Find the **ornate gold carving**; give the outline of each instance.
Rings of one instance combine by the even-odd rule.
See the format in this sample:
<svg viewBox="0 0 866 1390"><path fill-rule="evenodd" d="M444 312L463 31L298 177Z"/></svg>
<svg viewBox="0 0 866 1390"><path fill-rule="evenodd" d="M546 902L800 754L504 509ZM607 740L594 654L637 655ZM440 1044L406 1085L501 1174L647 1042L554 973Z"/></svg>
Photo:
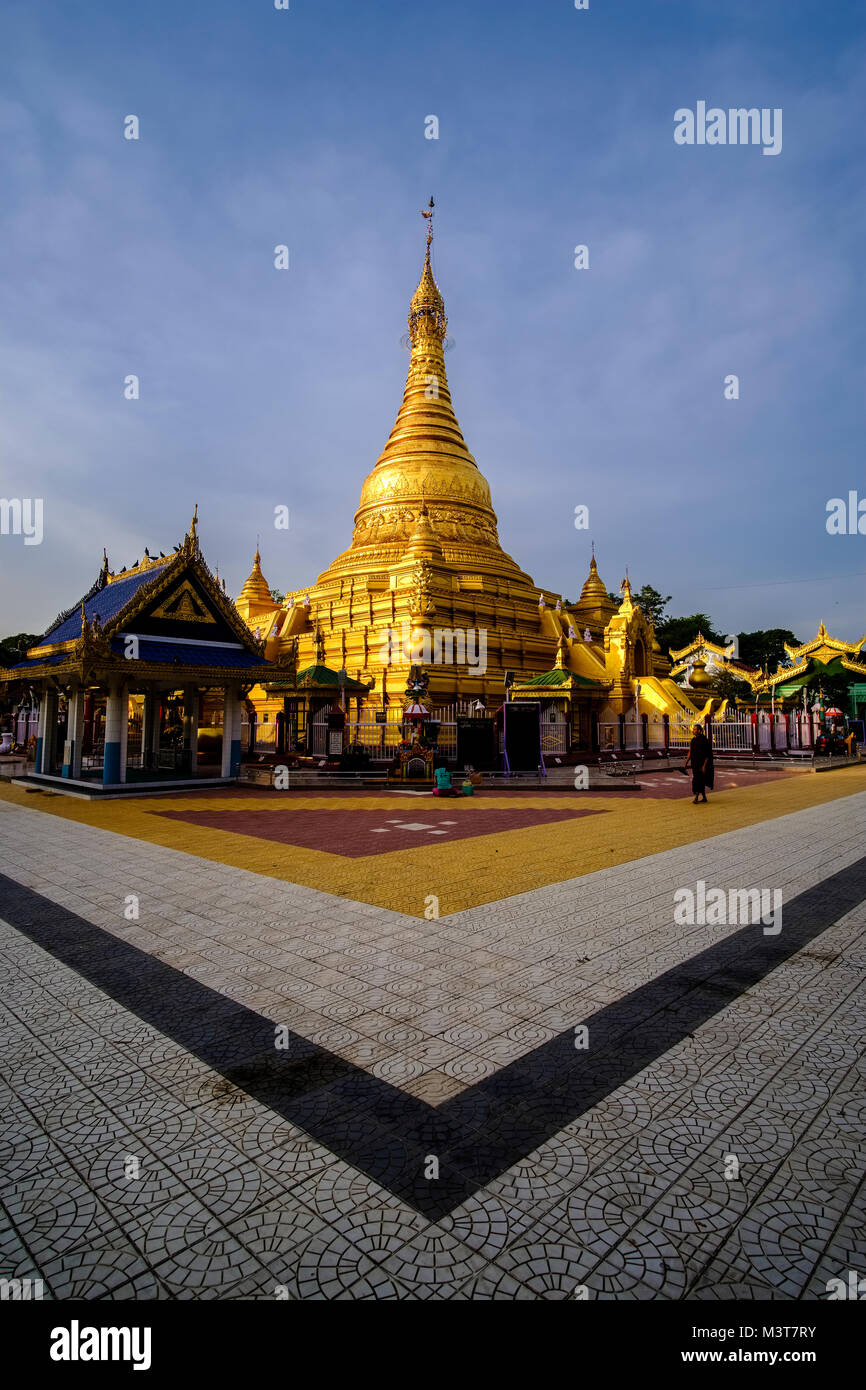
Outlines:
<svg viewBox="0 0 866 1390"><path fill-rule="evenodd" d="M430 593L434 575L433 567L426 560L418 560L411 570L411 585L409 597L410 610L413 615L419 617L428 617L433 615L436 609Z"/></svg>
<svg viewBox="0 0 866 1390"><path fill-rule="evenodd" d="M92 624L87 620L84 603L82 604L81 615L81 634L70 654L76 661L87 662L95 659L103 661L116 659L112 652L110 642L103 633L98 615L95 617Z"/></svg>
<svg viewBox="0 0 866 1390"><path fill-rule="evenodd" d="M204 603L189 580L185 578L152 613L153 618L185 622L216 623L216 619Z"/></svg>

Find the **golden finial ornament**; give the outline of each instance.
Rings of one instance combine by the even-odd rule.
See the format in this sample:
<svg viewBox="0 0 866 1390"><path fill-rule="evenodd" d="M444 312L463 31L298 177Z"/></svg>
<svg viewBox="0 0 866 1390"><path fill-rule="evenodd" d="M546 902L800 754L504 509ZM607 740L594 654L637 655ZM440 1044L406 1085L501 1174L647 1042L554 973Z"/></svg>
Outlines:
<svg viewBox="0 0 866 1390"><path fill-rule="evenodd" d="M445 337L447 325L443 299L433 275L430 258L433 233L434 202L431 195L429 206L420 213L427 220L426 253L420 281L410 304L408 323L410 339L413 345L432 337L442 341Z"/></svg>
<svg viewBox="0 0 866 1390"><path fill-rule="evenodd" d="M433 236L433 224L432 220L434 215L434 200L432 194L427 209L422 209L421 214L427 221L427 241L428 255Z"/></svg>
<svg viewBox="0 0 866 1390"><path fill-rule="evenodd" d="M180 548L181 552L187 556L198 555L199 551L199 542L197 533L198 517L197 512L198 510L196 502L189 530Z"/></svg>

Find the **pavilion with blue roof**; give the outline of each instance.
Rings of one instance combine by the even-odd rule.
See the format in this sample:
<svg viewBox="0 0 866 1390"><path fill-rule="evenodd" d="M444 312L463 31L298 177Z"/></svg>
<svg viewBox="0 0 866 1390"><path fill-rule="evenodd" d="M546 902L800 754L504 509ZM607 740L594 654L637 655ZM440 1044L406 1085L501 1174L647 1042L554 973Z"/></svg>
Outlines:
<svg viewBox="0 0 866 1390"><path fill-rule="evenodd" d="M272 671L263 650L204 561L198 544L197 510L183 543L171 555L145 556L133 568L111 573L106 556L96 581L82 599L60 615L21 662L0 671L0 689L9 694L25 692L39 704L33 779L63 786L116 792L135 782L137 790L179 783L234 780L240 771L242 702L249 689Z"/></svg>

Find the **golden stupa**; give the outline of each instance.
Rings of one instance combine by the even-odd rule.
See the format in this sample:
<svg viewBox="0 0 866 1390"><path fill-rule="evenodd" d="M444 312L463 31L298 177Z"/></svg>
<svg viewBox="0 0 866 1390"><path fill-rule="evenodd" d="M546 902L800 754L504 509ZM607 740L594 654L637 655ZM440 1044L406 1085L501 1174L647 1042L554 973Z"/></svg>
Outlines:
<svg viewBox="0 0 866 1390"><path fill-rule="evenodd" d="M351 542L308 587L294 588L277 604L262 573L258 549L252 571L235 603L242 617L265 644L266 655L294 672L327 667L369 687L365 705L371 712L400 702L412 665L422 664L429 679L429 702L435 707L500 704L509 672L516 693L530 680L549 676L574 709L617 712L634 709L692 714L695 708L668 676L670 664L661 654L650 622L633 602L627 579L620 605L611 599L593 558L578 601L568 607L559 594L537 586L500 543L489 486L467 446L453 408L443 353L448 319L431 263L433 199L422 214L427 220L426 251L420 281L408 308L410 359L402 403L384 449L362 485ZM278 682L250 692L257 718L274 719L283 704ZM574 720L575 738L588 737L589 721Z"/></svg>

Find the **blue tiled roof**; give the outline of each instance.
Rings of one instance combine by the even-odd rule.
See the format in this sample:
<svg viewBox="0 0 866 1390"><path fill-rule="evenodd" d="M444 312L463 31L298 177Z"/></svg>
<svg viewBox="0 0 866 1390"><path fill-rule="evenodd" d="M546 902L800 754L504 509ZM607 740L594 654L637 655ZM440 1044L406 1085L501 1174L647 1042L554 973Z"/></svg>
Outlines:
<svg viewBox="0 0 866 1390"><path fill-rule="evenodd" d="M139 638L139 660L158 663L224 667L247 668L269 665L265 658L257 654L238 648L152 640ZM116 637L112 642L112 651L124 653L124 640Z"/></svg>
<svg viewBox="0 0 866 1390"><path fill-rule="evenodd" d="M25 660L7 669L16 670L26 670L26 669L62 661L68 657L68 652Z"/></svg>
<svg viewBox="0 0 866 1390"><path fill-rule="evenodd" d="M90 622L98 616L103 626L120 612L144 584L148 583L166 569L166 565L155 566L125 579L121 578L107 584L100 590L90 592L74 607L63 621L49 630L40 640L39 646L73 640L81 635L81 603L84 602L86 615Z"/></svg>

